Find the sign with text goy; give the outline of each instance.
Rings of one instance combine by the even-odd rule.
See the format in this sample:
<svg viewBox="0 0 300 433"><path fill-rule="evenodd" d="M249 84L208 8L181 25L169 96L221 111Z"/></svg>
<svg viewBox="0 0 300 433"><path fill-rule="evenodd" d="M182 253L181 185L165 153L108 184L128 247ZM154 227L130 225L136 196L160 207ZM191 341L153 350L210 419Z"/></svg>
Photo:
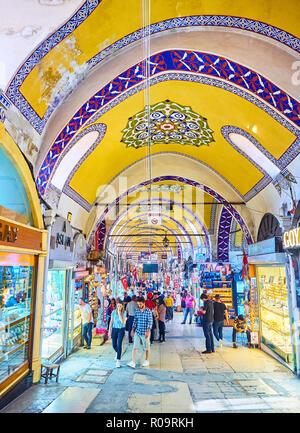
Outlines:
<svg viewBox="0 0 300 433"><path fill-rule="evenodd" d="M283 244L285 248L300 248L300 227L298 227L284 233L283 236Z"/></svg>
<svg viewBox="0 0 300 433"><path fill-rule="evenodd" d="M58 217L54 223L51 229L50 249L50 253L49 260L73 261L73 234L71 226L69 222L61 217Z"/></svg>

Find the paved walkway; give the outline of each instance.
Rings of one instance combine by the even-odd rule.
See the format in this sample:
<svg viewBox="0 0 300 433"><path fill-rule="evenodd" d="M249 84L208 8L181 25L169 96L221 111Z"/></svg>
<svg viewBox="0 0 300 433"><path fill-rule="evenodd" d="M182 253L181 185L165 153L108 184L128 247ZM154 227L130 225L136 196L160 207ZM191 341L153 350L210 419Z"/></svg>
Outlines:
<svg viewBox="0 0 300 433"><path fill-rule="evenodd" d="M300 382L292 372L261 350L244 347L232 348L231 341L231 328L225 329L224 347L211 354L201 354L205 347L202 329L195 324L180 325L182 314L175 313L174 320L167 324L166 344L154 343L151 347L150 367L145 368L139 367L140 358L138 354L136 370L131 369L126 365L131 358L131 349L125 337L122 368L116 370L114 358L115 354L109 342L100 347L95 339L90 352L81 348L62 363L59 384L54 380L46 385L42 383L34 385L0 412L7 413L59 413L172 413L269 412L300 412Z"/></svg>

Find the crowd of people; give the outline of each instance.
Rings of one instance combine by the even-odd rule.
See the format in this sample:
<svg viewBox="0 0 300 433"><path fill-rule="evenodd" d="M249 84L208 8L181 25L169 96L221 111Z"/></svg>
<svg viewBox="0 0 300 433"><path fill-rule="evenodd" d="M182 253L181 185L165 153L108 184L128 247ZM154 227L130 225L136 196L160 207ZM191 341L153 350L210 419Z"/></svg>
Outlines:
<svg viewBox="0 0 300 433"><path fill-rule="evenodd" d="M150 283L143 286L131 287L124 293L123 297L108 298L109 304L107 309L108 323L108 338L111 338L113 348L116 353L116 368L121 367L122 347L123 340L127 330L129 344L133 345L132 358L127 365L134 369L136 365L136 357L140 347L145 353L145 360L141 366L145 367L149 366L150 347L156 341L162 345L166 340L166 322L173 320L174 311L184 311L182 325L186 324L189 317L189 324L192 324L196 308L196 301L190 290L183 289L181 293L173 291L160 290ZM224 321L229 324L228 310L218 294L213 298L204 292L200 298L203 304L197 312L201 318L201 322L205 338L206 348L202 353L208 354L215 352L214 336L222 349L223 341L223 333ZM82 314L83 336L86 342L85 349L90 349L92 338L93 319L91 307L81 299L79 305ZM234 319L232 336L233 348L237 348L236 337L237 333L246 333L248 343L250 347L250 332L247 326L247 320L241 315Z"/></svg>

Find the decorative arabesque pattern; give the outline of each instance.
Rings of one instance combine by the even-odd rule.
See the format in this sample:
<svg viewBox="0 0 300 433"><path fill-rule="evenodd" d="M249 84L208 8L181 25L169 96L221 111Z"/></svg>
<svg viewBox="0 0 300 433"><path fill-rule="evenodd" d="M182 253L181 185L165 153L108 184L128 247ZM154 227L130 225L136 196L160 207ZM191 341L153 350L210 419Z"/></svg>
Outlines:
<svg viewBox="0 0 300 433"><path fill-rule="evenodd" d="M187 75L209 84L221 87L245 97L244 93L239 91L239 88L247 90L247 98L254 103L259 96L260 107L272 115L272 107L279 115L278 120L288 128L296 129L291 125L300 126L300 104L264 77L246 67L225 58L205 53L180 50L170 50L151 56L148 62L151 76L168 71L179 71L172 79L183 80L188 79ZM110 103L114 103L116 99L120 95L126 99L131 89L136 92L137 85L145 83L145 71L147 66L144 60L133 66L110 82L100 90L78 110L72 119L60 133L45 158L36 181L37 187L41 195L43 195L57 159L61 152L68 144L71 139L79 130L96 112ZM209 82L208 76L217 77L216 82ZM229 83L233 84L232 88L227 88ZM160 74L157 78L162 78Z"/></svg>
<svg viewBox="0 0 300 433"><path fill-rule="evenodd" d="M202 145L208 145L214 140L212 135L213 131L209 128L207 119L199 114L194 112L191 107L178 104L169 100L165 100L145 108L140 112L129 118L127 125L122 131L124 134L121 141L125 143L127 147L133 147L137 149L141 147L147 146L149 141L151 145L160 143L165 144L173 144L178 143L184 145L192 145L198 147Z"/></svg>
<svg viewBox="0 0 300 433"><path fill-rule="evenodd" d="M96 234L96 247L98 251L103 251L104 246L104 242L106 233L106 224L105 220L106 219L102 220L97 229Z"/></svg>
<svg viewBox="0 0 300 433"><path fill-rule="evenodd" d="M58 44L65 38L69 36L94 10L103 0L86 0L77 12L71 17L69 21L41 43L20 68L10 83L6 93L9 98L13 103L29 121L39 134L41 134L52 112L60 102L58 98L49 106L43 118L40 118L24 97L20 91L20 87L28 75L39 62ZM151 35L175 29L199 27L221 27L244 30L258 34L272 39L278 43L281 43L298 52L300 51L300 40L291 34L271 25L255 20L250 19L243 17L236 17L220 15L196 15L190 16L173 18L152 24L149 28L149 34ZM139 40L143 37L143 28L124 37L110 45L98 53L87 62L90 67L94 67L111 55L115 55L116 51L121 49Z"/></svg>
<svg viewBox="0 0 300 433"><path fill-rule="evenodd" d="M247 244L252 244L253 240L250 232L248 228L243 219L233 206L226 201L222 196L207 186L192 180L177 176L160 176L143 182L133 187L126 191L122 194L115 200L108 205L100 216L97 224L95 229L91 232L89 240L89 244L90 244L94 236L97 229L111 208L115 206L117 202L121 200L128 195L129 195L145 186L156 183L164 181L173 181L186 184L191 185L202 190L212 196L217 201L224 204L224 208L236 219L240 226L243 232L244 237ZM229 239L230 226L228 232L228 241Z"/></svg>
<svg viewBox="0 0 300 433"><path fill-rule="evenodd" d="M217 248L218 260L224 262L228 262L229 260L229 247L230 229L232 221L232 216L230 212L223 206L220 218L218 236L218 246Z"/></svg>

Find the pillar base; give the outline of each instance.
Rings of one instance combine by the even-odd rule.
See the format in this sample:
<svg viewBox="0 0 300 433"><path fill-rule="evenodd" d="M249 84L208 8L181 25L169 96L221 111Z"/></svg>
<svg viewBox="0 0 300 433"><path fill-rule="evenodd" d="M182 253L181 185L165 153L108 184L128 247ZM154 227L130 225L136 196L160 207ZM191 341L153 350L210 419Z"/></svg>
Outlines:
<svg viewBox="0 0 300 433"><path fill-rule="evenodd" d="M33 383L36 383L40 381L41 375L41 361L40 357L37 358L32 361Z"/></svg>

